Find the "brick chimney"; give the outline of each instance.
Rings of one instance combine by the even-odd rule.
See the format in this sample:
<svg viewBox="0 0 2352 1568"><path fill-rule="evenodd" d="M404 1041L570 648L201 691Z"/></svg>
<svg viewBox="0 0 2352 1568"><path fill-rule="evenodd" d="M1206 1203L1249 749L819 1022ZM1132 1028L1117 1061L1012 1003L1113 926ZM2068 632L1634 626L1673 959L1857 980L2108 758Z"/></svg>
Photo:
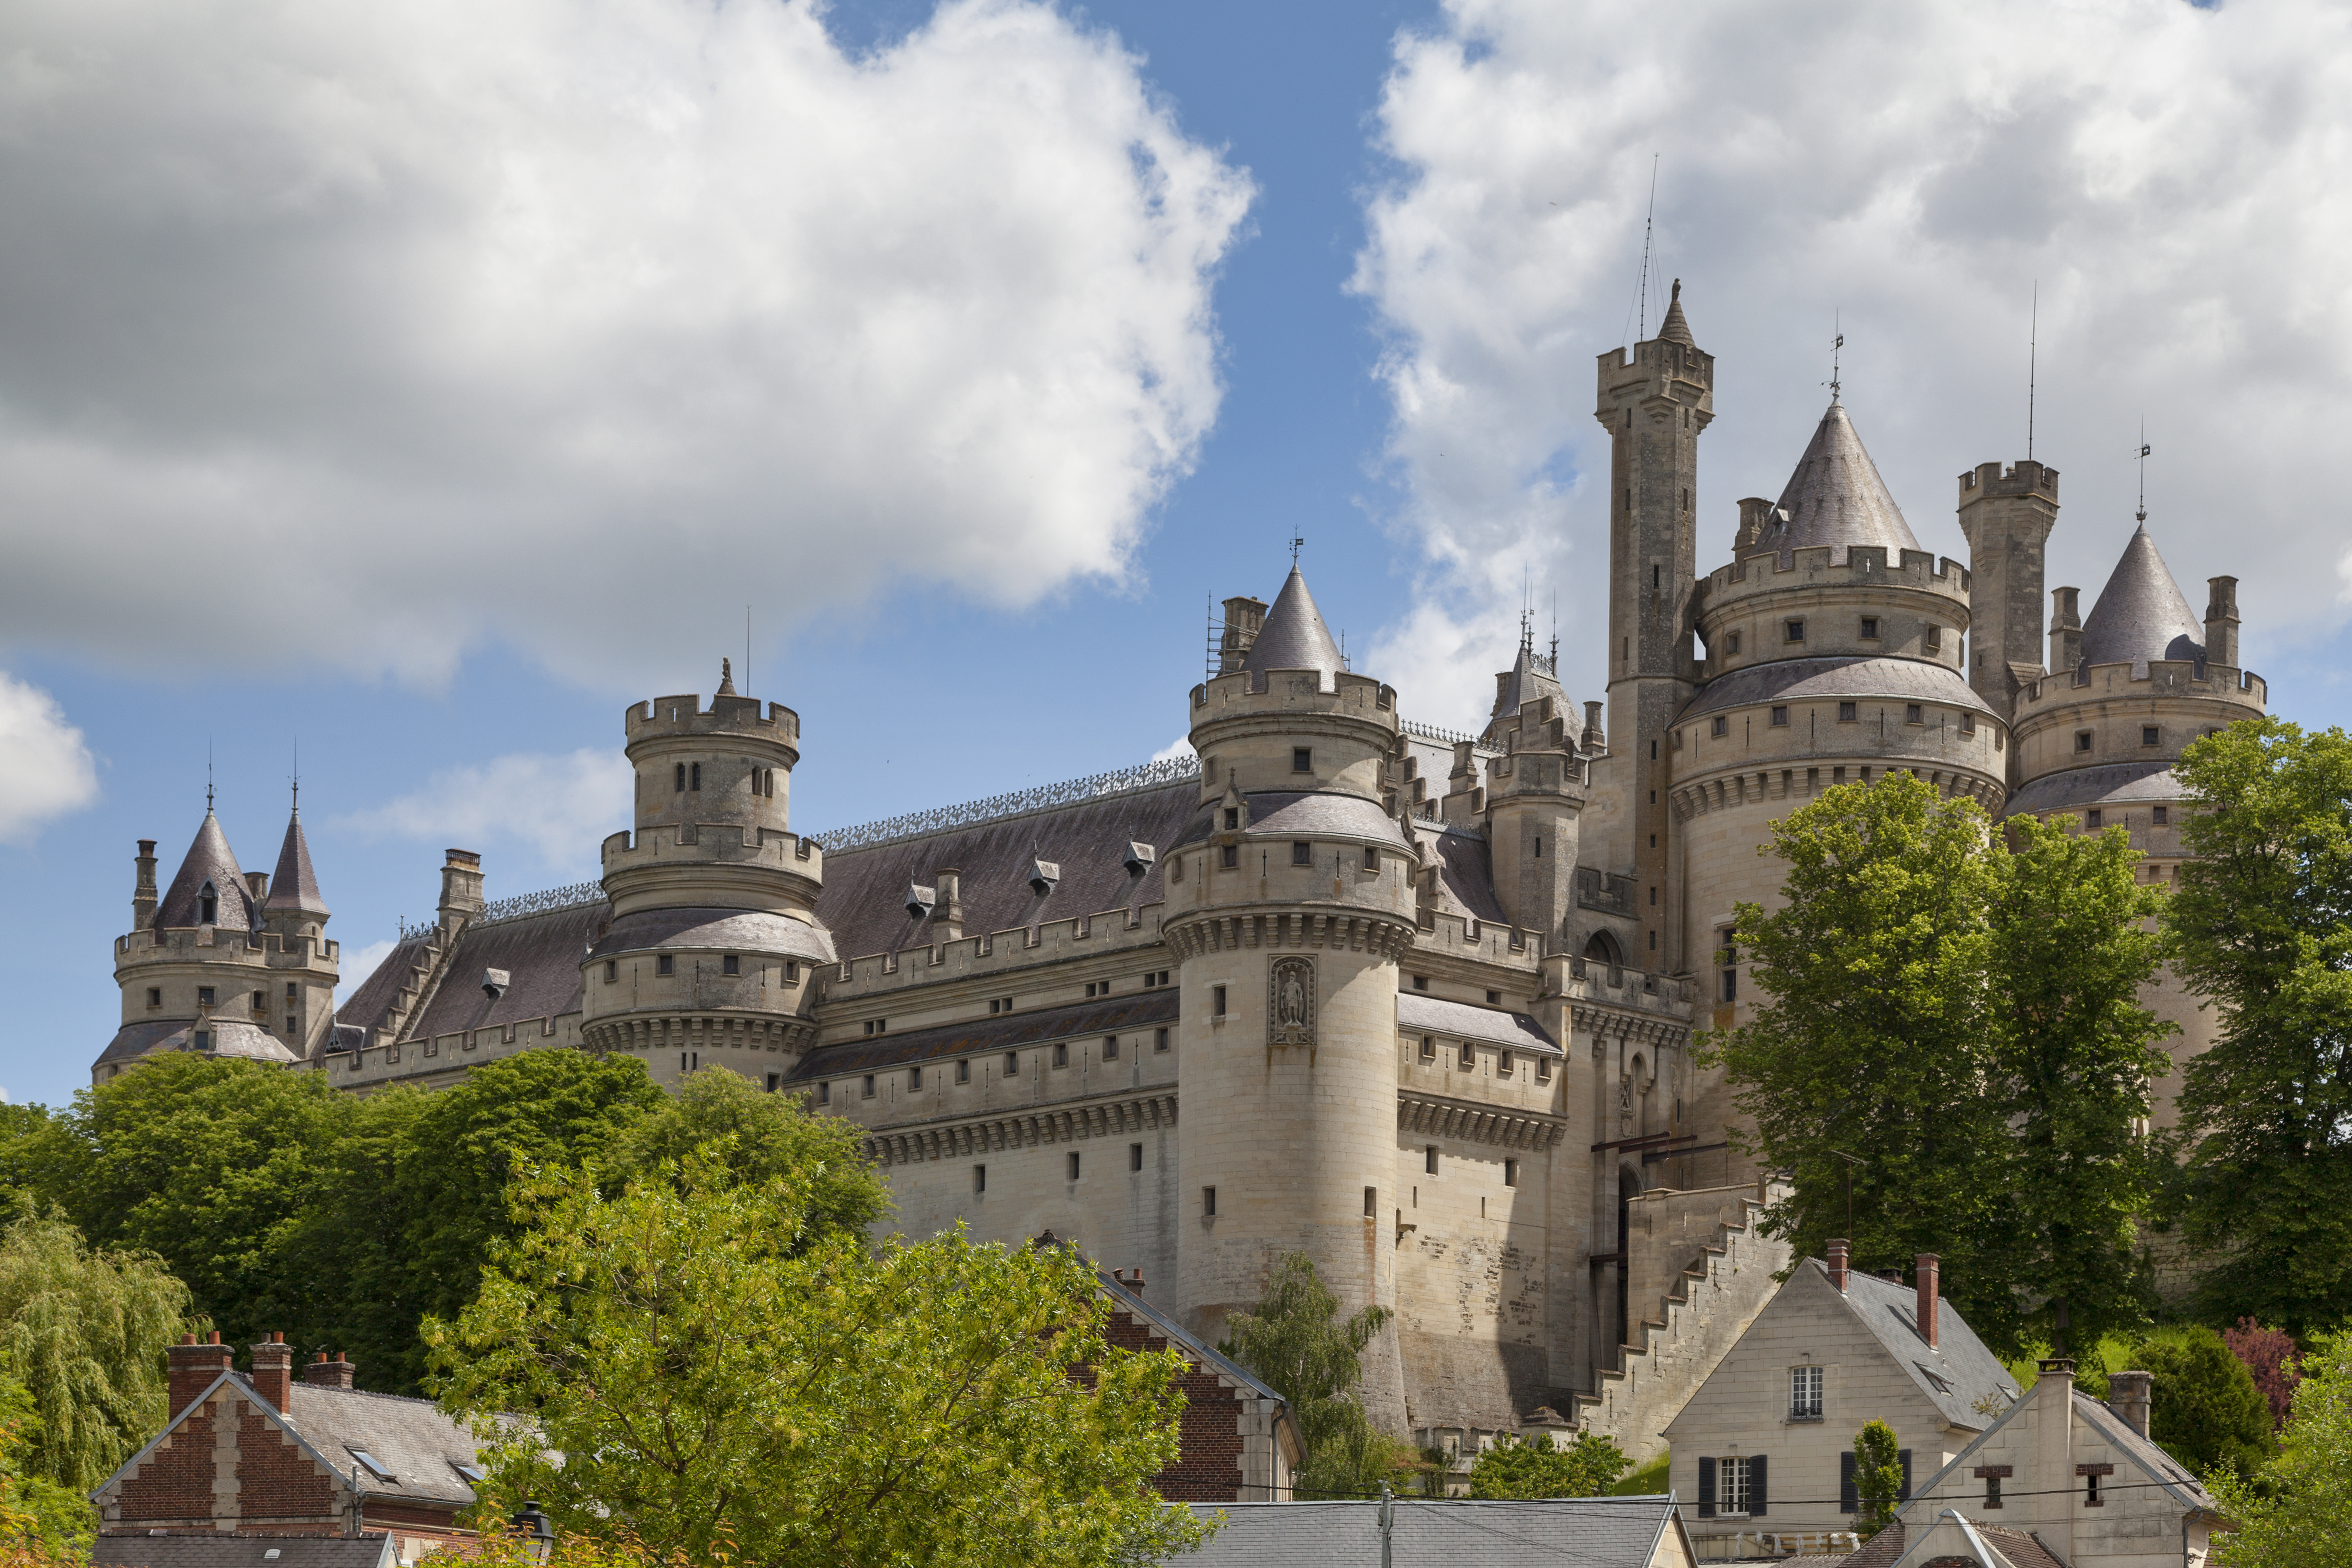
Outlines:
<svg viewBox="0 0 2352 1568"><path fill-rule="evenodd" d="M169 1348L167 1389L172 1414L175 1416L185 1410L220 1374L231 1367L232 1351L222 1343L218 1332L213 1332L208 1341L200 1343L193 1334L183 1334L180 1344Z"/></svg>
<svg viewBox="0 0 2352 1568"><path fill-rule="evenodd" d="M1831 1239L1826 1245L1828 1278L1832 1286L1842 1293L1846 1292L1849 1268L1849 1242L1843 1238Z"/></svg>
<svg viewBox="0 0 2352 1568"><path fill-rule="evenodd" d="M1938 1337L1939 1273L1939 1255L1924 1253L1916 1256L1915 1270L1918 1330L1929 1348L1937 1348Z"/></svg>
<svg viewBox="0 0 2352 1568"><path fill-rule="evenodd" d="M257 1343L251 1348L249 1377L256 1393L280 1414L289 1409L294 1348L285 1343L283 1332L272 1332L267 1341Z"/></svg>
<svg viewBox="0 0 2352 1568"><path fill-rule="evenodd" d="M2117 1371L2110 1375L2108 1405L2141 1436L2147 1436L2152 1393L2152 1373L2146 1371Z"/></svg>
<svg viewBox="0 0 2352 1568"><path fill-rule="evenodd" d="M314 1362L304 1368L304 1382L310 1385L349 1390L353 1387L355 1367L344 1352L338 1350L331 1362L326 1352L317 1352Z"/></svg>

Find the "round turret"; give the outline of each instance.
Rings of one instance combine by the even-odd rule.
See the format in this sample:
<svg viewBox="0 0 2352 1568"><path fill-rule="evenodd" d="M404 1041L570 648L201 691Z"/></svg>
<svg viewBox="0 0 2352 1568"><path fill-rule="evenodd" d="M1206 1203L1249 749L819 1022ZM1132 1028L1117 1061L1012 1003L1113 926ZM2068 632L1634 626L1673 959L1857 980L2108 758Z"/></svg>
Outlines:
<svg viewBox="0 0 2352 1568"><path fill-rule="evenodd" d="M632 707L625 715L626 750L635 778L636 830L612 836L604 844L604 883L614 917L583 964L583 1040L592 1049L629 1051L645 1058L658 1081L673 1082L712 1059L750 1071L729 1048L799 1054L814 1037L808 1005L816 965L834 962L834 945L814 912L822 880L822 850L788 830L789 774L799 759L798 717L791 709L736 694L726 666L708 709L698 695L668 696Z"/></svg>

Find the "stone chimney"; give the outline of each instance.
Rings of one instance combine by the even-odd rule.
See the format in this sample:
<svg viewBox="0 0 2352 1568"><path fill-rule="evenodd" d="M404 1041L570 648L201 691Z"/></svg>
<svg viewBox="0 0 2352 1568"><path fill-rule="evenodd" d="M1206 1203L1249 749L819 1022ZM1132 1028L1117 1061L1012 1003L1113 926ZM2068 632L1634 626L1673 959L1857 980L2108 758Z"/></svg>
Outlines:
<svg viewBox="0 0 2352 1568"><path fill-rule="evenodd" d="M1603 702L1597 700L1589 700L1583 703L1585 718L1580 744L1588 751L1600 751L1605 749L1605 733L1602 722Z"/></svg>
<svg viewBox="0 0 2352 1568"><path fill-rule="evenodd" d="M2114 1373L2109 1378L2110 1394L2107 1404L2140 1436L2148 1436L2153 1374L2146 1371L2131 1370Z"/></svg>
<svg viewBox="0 0 2352 1568"><path fill-rule="evenodd" d="M2240 620L2236 601L2237 579L2231 575L2209 578L2209 602L2204 619L2206 660L2209 667L2216 665L2234 668L2239 667L2238 644Z"/></svg>
<svg viewBox="0 0 2352 1568"><path fill-rule="evenodd" d="M1241 669L1263 626L1267 606L1265 602L1250 596L1237 596L1225 600L1223 628L1219 648L1220 674L1229 674Z"/></svg>
<svg viewBox="0 0 2352 1568"><path fill-rule="evenodd" d="M1843 1237L1830 1240L1826 1245L1828 1278L1832 1286L1843 1294L1847 1290L1850 1249L1848 1241Z"/></svg>
<svg viewBox="0 0 2352 1568"><path fill-rule="evenodd" d="M356 1366L348 1358L346 1352L338 1350L331 1362L326 1352L317 1352L314 1362L304 1368L304 1382L313 1386L344 1389L352 1389Z"/></svg>
<svg viewBox="0 0 2352 1568"><path fill-rule="evenodd" d="M266 902L270 874L257 871L251 871L242 874L249 895L257 908Z"/></svg>
<svg viewBox="0 0 2352 1568"><path fill-rule="evenodd" d="M172 1414L175 1416L185 1410L232 1363L232 1349L222 1343L218 1332L212 1333L207 1341L200 1343L193 1334L183 1334L180 1344L169 1348L167 1388Z"/></svg>
<svg viewBox="0 0 2352 1568"><path fill-rule="evenodd" d="M2081 660L2082 628L2079 612L2079 589L2072 586L2062 586L2053 590L2053 612L2049 634L2050 674L2071 679Z"/></svg>
<svg viewBox="0 0 2352 1568"><path fill-rule="evenodd" d="M1915 1278L1918 1331L1930 1348L1937 1348L1938 1339L1939 1277L1939 1255L1922 1253L1916 1258Z"/></svg>
<svg viewBox="0 0 2352 1568"><path fill-rule="evenodd" d="M962 937L963 912L960 899L960 871L954 868L942 868L935 873L935 905L931 917L934 940L943 942L958 941Z"/></svg>
<svg viewBox="0 0 2352 1568"><path fill-rule="evenodd" d="M442 879L443 887L437 912L440 927L445 935L453 935L468 920L484 909L483 882L479 854L454 847L446 850Z"/></svg>
<svg viewBox="0 0 2352 1568"><path fill-rule="evenodd" d="M132 922L132 930L145 930L152 924L158 900L155 869L155 840L140 839L136 863Z"/></svg>
<svg viewBox="0 0 2352 1568"><path fill-rule="evenodd" d="M256 1394L281 1414L288 1409L290 1394L294 1350L285 1342L283 1332L272 1332L267 1341L257 1343L251 1348L249 1378Z"/></svg>

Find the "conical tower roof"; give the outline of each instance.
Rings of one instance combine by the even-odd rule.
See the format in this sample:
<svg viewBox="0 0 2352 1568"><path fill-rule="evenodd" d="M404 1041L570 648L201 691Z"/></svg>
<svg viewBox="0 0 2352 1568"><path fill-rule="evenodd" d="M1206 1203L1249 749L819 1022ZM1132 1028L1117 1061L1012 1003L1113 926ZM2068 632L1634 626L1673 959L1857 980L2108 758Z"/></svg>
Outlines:
<svg viewBox="0 0 2352 1568"><path fill-rule="evenodd" d="M2203 628L2142 523L2136 531L2084 623L2081 647L2084 666L2130 661L2141 676L2149 659L2204 659Z"/></svg>
<svg viewBox="0 0 2352 1568"><path fill-rule="evenodd" d="M264 907L266 911L300 913L324 920L331 915L320 891L297 807L292 811Z"/></svg>
<svg viewBox="0 0 2352 1568"><path fill-rule="evenodd" d="M1526 702L1538 695L1534 661L1530 644L1523 640L1507 679L1503 683L1492 717L1501 719L1516 715Z"/></svg>
<svg viewBox="0 0 2352 1568"><path fill-rule="evenodd" d="M1339 651L1311 596L1301 573L1295 564L1242 666L1253 674L1279 669L1318 669L1328 683L1343 668Z"/></svg>
<svg viewBox="0 0 2352 1568"><path fill-rule="evenodd" d="M202 924L200 900L205 885L211 884L216 900L215 925L220 929L247 931L254 929L248 892L235 857L214 813L209 808L181 867L160 902L153 921L154 929L188 928Z"/></svg>
<svg viewBox="0 0 2352 1568"><path fill-rule="evenodd" d="M1696 347L1695 341L1680 303L1680 281L1677 278L1673 284L1669 307L1657 333L1658 338Z"/></svg>
<svg viewBox="0 0 2352 1568"><path fill-rule="evenodd" d="M1893 558L1898 551L1920 548L1858 436L1843 405L1833 399L1779 500L1776 518L1760 542L1783 553L1803 547L1832 546L1832 562L1843 562L1851 545L1884 547Z"/></svg>

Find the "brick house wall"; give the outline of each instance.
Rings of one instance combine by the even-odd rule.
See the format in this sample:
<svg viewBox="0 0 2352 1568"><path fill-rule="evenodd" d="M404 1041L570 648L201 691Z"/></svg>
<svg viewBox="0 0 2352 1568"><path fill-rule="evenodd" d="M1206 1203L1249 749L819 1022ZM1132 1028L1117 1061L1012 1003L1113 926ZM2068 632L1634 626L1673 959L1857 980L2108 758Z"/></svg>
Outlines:
<svg viewBox="0 0 2352 1568"><path fill-rule="evenodd" d="M1181 1428L1181 1455L1176 1464L1153 1478L1153 1486L1162 1497L1174 1501L1242 1501L1243 1405L1224 1380L1194 1360L1180 1383L1187 1400ZM1106 1326L1106 1339L1119 1349L1157 1353L1170 1349L1171 1342L1124 1310L1114 1309Z"/></svg>

